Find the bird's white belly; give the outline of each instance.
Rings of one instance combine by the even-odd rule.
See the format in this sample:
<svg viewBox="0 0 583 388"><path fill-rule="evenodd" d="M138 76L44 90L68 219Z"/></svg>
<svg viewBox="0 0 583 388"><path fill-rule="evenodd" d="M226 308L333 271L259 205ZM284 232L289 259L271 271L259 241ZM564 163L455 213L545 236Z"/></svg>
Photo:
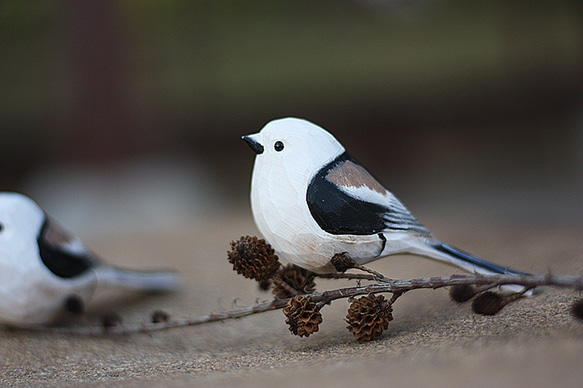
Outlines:
<svg viewBox="0 0 583 388"><path fill-rule="evenodd" d="M289 238L290 243L283 247L282 251L282 255L289 260L305 268L318 273L336 272L330 261L335 254L342 253L346 253L357 262L364 263L369 261L378 256L382 246L381 241L376 235L370 236L336 235L324 234L297 234Z"/></svg>
<svg viewBox="0 0 583 388"><path fill-rule="evenodd" d="M18 326L51 323L56 316L63 311L67 297L76 295L86 302L90 299L95 289L96 283L95 276L92 271L76 278L60 278L51 273L42 263L34 251L28 248L33 242L15 248L13 257L7 252L1 255L0 264L1 269L0 276L0 324Z"/></svg>

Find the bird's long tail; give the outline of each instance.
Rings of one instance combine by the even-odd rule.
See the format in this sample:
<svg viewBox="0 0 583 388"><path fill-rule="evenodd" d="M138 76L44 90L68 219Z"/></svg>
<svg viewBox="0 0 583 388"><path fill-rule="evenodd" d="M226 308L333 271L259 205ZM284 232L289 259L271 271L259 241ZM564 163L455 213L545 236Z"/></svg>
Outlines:
<svg viewBox="0 0 583 388"><path fill-rule="evenodd" d="M527 273L493 263L458 249L445 243L439 242L430 244L431 247L436 251L437 259L448 262L451 264L461 268L470 273L487 274L504 274L527 275Z"/></svg>
<svg viewBox="0 0 583 388"><path fill-rule="evenodd" d="M448 244L441 242L432 241L428 244L431 250L426 252L425 256L445 262L460 268L470 273L483 274L487 275L492 274L503 274L528 275L530 274L508 267L499 265L473 255L458 249ZM515 292L521 292L525 290L523 286L506 285L501 287L502 291ZM534 290L530 290L524 294L528 296L535 294Z"/></svg>
<svg viewBox="0 0 583 388"><path fill-rule="evenodd" d="M145 292L171 292L177 290L181 284L181 279L177 272L169 271L151 271L133 270L110 266L99 266L95 271L97 278L98 287L102 285Z"/></svg>

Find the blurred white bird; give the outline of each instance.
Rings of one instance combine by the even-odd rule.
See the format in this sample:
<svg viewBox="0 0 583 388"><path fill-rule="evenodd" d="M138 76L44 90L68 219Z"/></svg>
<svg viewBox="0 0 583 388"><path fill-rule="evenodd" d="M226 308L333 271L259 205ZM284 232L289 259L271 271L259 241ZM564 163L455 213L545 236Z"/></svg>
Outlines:
<svg viewBox="0 0 583 388"><path fill-rule="evenodd" d="M121 269L107 264L87 249L79 239L64 232L43 211L34 201L23 195L16 193L0 192L0 324L19 327L53 322L67 307L76 309L86 304L91 298L98 287L116 287L147 292L163 292L176 290L179 286L180 280L177 274L171 271L143 272Z"/></svg>
<svg viewBox="0 0 583 388"><path fill-rule="evenodd" d="M359 264L364 264L389 255L410 254L422 256L451 264L471 273L488 274L522 274L524 273L491 263L457 249L436 239L405 207L395 196L381 185L365 168L352 158L332 135L320 127L305 120L294 118L285 118L271 121L258 133L242 137L256 153L251 186L251 202L254 219L261 233L280 255L292 263L317 273L336 272L330 260L335 254L346 253Z"/></svg>

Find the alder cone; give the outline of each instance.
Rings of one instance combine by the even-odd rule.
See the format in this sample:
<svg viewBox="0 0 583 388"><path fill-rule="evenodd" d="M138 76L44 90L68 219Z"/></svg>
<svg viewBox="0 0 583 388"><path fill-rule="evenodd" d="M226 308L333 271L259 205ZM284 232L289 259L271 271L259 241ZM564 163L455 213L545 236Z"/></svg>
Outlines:
<svg viewBox="0 0 583 388"><path fill-rule="evenodd" d="M319 325L322 321L322 316L317 305L313 301L310 296L298 295L289 300L283 312L286 317L286 322L289 326L289 330L295 335L308 337L311 334L319 330Z"/></svg>
<svg viewBox="0 0 583 388"><path fill-rule="evenodd" d="M450 288L449 293L451 299L456 302L461 304L466 302L473 298L476 294L475 286L467 285L457 285Z"/></svg>
<svg viewBox="0 0 583 388"><path fill-rule="evenodd" d="M392 312L392 306L382 295L376 296L372 294L357 299L353 299L347 313L346 320L348 324L347 329L354 334L357 341L369 341L381 335L383 331L387 329L390 321L393 319Z"/></svg>
<svg viewBox="0 0 583 388"><path fill-rule="evenodd" d="M250 279L254 279L260 282L270 279L280 266L279 260L272 247L263 239L258 239L257 237L243 236L239 240L231 242L231 249L228 253L228 261L232 264L235 271Z"/></svg>
<svg viewBox="0 0 583 388"><path fill-rule="evenodd" d="M315 274L305 269L289 263L278 271L278 275L280 279L292 288L302 294L308 294L313 293L316 287L315 278ZM289 290L277 283L274 283L272 293L280 299L286 299L293 296Z"/></svg>
<svg viewBox="0 0 583 388"><path fill-rule="evenodd" d="M486 315L490 316L496 314L508 303L505 297L497 293L489 291L486 291L476 297L472 303L472 308L475 313L482 315Z"/></svg>

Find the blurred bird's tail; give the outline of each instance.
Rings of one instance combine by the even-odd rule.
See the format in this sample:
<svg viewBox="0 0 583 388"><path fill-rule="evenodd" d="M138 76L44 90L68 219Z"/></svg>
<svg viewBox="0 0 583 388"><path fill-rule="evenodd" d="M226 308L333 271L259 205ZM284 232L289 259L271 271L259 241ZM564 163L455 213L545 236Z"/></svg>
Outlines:
<svg viewBox="0 0 583 388"><path fill-rule="evenodd" d="M133 270L109 266L99 266L95 271L97 278L98 286L104 285L111 287L117 287L132 290L146 292L170 292L175 291L181 286L181 279L177 272L169 271L151 271Z"/></svg>

